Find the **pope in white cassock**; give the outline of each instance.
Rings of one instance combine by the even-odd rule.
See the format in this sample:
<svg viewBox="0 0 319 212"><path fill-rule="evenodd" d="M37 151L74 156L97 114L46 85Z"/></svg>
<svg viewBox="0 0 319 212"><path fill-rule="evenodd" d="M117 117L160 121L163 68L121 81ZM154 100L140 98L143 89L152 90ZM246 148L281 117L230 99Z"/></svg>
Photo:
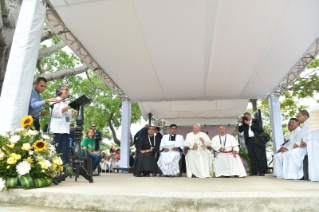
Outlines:
<svg viewBox="0 0 319 212"><path fill-rule="evenodd" d="M210 145L210 140L206 133L202 132L200 132L200 123L199 125L198 123L193 125L193 132L188 133L186 137L185 143L184 145L189 148L189 149L185 157L187 173L187 177L210 178L210 175L212 167L212 157L211 152L205 147Z"/></svg>
<svg viewBox="0 0 319 212"><path fill-rule="evenodd" d="M288 127L290 133L287 138L287 140L284 144L278 151L275 155L274 158L274 168L273 166L274 172L274 176L276 176L278 178L283 178L283 162L287 155L289 155L290 151L293 149L294 145L300 141L301 141L301 129L299 126L299 122L296 118L292 118L289 120Z"/></svg>
<svg viewBox="0 0 319 212"><path fill-rule="evenodd" d="M247 176L243 161L239 154L239 144L237 140L231 135L226 133L225 126L221 125L218 128L219 135L213 136L211 147L217 152L218 152L217 156L214 160L214 164L215 174L216 177L225 176L236 176L243 177Z"/></svg>
<svg viewBox="0 0 319 212"><path fill-rule="evenodd" d="M302 140L305 135L309 130L309 114L307 111L303 110L298 113L298 121L303 124L302 128L301 129L301 138L300 140L295 142L293 148L285 158L284 157L283 164L283 178L286 179L291 179L298 180L303 178L304 174L303 165L303 161L306 154L307 156L307 152L306 143Z"/></svg>
<svg viewBox="0 0 319 212"><path fill-rule="evenodd" d="M179 162L181 160L181 156L180 155L184 148L184 139L182 135L180 135L176 134L177 130L177 126L175 124L171 124L173 125L170 125L170 134L168 135L164 135L161 141L160 148L161 153L159 159L157 163L163 174L168 177L172 177L180 173Z"/></svg>

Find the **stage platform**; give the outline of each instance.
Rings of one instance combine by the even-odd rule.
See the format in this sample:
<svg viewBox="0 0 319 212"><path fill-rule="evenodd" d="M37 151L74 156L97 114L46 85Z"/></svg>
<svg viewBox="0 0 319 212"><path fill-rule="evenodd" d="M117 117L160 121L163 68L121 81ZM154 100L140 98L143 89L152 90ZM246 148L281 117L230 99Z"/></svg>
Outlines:
<svg viewBox="0 0 319 212"><path fill-rule="evenodd" d="M18 211L43 211L71 211L75 210L92 211L180 211L250 211L254 212L273 211L318 211L319 205L319 182L286 180L278 179L269 174L264 177L257 176L242 178L216 178L204 179L180 177L169 178L165 177L133 177L132 174L102 173L101 176L94 177L94 183L90 184L82 178L77 182L70 178L58 185L52 185L46 188L25 190L21 189L12 189L8 192L0 193L0 210L3 207L1 211L13 211L14 208L24 208Z"/></svg>

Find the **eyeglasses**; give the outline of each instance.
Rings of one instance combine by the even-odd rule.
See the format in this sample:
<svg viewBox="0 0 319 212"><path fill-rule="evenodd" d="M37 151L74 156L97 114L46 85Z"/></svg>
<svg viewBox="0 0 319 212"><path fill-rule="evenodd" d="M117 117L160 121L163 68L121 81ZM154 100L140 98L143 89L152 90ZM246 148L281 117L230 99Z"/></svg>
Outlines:
<svg viewBox="0 0 319 212"><path fill-rule="evenodd" d="M69 91L69 89L67 88L65 89L60 89L62 90Z"/></svg>
<svg viewBox="0 0 319 212"><path fill-rule="evenodd" d="M90 126L93 127L97 127L95 126Z"/></svg>

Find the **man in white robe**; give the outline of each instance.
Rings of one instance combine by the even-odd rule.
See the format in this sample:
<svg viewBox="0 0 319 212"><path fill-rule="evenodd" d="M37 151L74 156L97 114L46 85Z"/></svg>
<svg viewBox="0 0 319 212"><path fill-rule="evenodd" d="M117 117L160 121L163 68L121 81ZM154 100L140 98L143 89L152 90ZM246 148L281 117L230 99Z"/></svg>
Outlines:
<svg viewBox="0 0 319 212"><path fill-rule="evenodd" d="M185 147L188 147L189 151L188 149L185 159L186 161L187 177L192 178L190 177L205 178L210 178L210 174L212 169L212 159L211 152L205 147L210 145L210 140L207 134L203 132L200 132L200 123L199 125L198 123L193 125L193 132L188 133L186 137L185 143Z"/></svg>
<svg viewBox="0 0 319 212"><path fill-rule="evenodd" d="M285 158L283 161L283 175L284 179L291 179L298 180L303 178L304 174L303 165L303 161L306 154L307 156L307 151L306 144L303 140L304 135L309 131L309 114L307 111L303 110L298 113L298 121L303 124L302 128L301 129L301 139L294 144L293 148Z"/></svg>
<svg viewBox="0 0 319 212"><path fill-rule="evenodd" d="M184 148L184 139L182 135L175 134L177 133L177 127L175 124L171 124L173 125L170 125L170 134L168 135L164 135L161 141L160 148L161 153L159 159L157 163L163 174L167 177L172 177L180 173L179 162L181 158L181 155L180 155Z"/></svg>
<svg viewBox="0 0 319 212"><path fill-rule="evenodd" d="M286 157L290 152L293 148L294 144L298 143L301 139L301 129L299 126L299 122L296 118L292 118L289 120L288 127L290 133L287 138L287 140L278 151L275 155L274 158L274 166L273 168L274 172L274 176L276 176L278 178L283 178L283 162Z"/></svg>
<svg viewBox="0 0 319 212"><path fill-rule="evenodd" d="M218 152L217 156L214 161L215 176L218 177L222 176L226 177L231 176L236 176L243 177L247 176L243 161L239 155L239 144L237 140L231 134L226 134L226 130L225 126L221 125L218 128L219 135L213 137L211 145L214 150Z"/></svg>

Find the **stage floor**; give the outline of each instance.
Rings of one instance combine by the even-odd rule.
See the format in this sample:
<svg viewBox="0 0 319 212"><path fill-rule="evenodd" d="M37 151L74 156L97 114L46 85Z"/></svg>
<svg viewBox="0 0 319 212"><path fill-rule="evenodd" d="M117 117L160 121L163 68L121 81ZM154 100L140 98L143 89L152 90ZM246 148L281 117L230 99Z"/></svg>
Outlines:
<svg viewBox="0 0 319 212"><path fill-rule="evenodd" d="M53 185L45 188L24 190L22 189L12 189L8 192L0 193L0 203L15 204L18 206L49 207L56 208L56 211L63 211L63 209L71 209L97 211L259 211L318 211L319 205L319 182L286 180L278 179L269 174L264 177L257 176L242 178L214 178L206 179L179 177L170 178L164 177L133 177L132 174L102 173L101 176L94 177L94 183L90 184L81 177L76 183L73 178L69 178L57 186Z"/></svg>

